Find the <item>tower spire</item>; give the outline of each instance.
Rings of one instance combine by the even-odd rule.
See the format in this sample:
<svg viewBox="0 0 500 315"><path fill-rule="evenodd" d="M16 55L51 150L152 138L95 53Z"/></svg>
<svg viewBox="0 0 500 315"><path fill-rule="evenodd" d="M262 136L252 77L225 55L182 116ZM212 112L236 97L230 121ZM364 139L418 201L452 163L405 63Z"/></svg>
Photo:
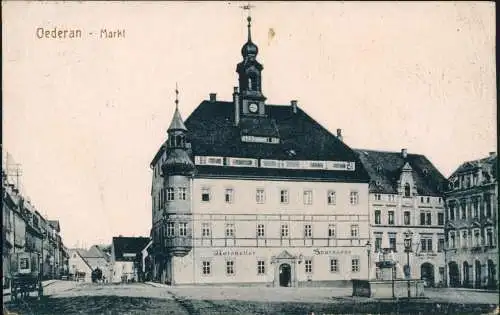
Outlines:
<svg viewBox="0 0 500 315"><path fill-rule="evenodd" d="M177 81L176 83L176 87L175 92L176 96L175 100L176 110L178 109L178 105L179 101L178 96L179 94Z"/></svg>
<svg viewBox="0 0 500 315"><path fill-rule="evenodd" d="M247 20L248 22L247 29L248 27L248 42L251 42L251 8L255 7L249 4L251 3L248 3L248 4L241 7L243 10L247 10L248 12Z"/></svg>

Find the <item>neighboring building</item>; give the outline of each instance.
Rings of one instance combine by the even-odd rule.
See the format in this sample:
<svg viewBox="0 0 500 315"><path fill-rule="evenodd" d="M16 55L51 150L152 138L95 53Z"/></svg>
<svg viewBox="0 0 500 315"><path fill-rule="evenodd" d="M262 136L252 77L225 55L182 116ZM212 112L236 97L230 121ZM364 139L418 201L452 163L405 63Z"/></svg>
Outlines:
<svg viewBox="0 0 500 315"><path fill-rule="evenodd" d="M235 86L232 101L217 101L215 93L200 104L185 122L181 118L177 105L168 132L168 138L152 160L152 236L153 276L155 280L175 285L237 283L280 286L299 286L349 281L353 278L366 278L368 270L366 244L369 239L368 202L368 176L356 153L307 114L293 101L288 105L270 105L263 94L261 72L264 68L256 59L258 49L251 39L249 18L248 39L241 51L244 60L235 67L239 77L239 88Z"/></svg>
<svg viewBox="0 0 500 315"><path fill-rule="evenodd" d="M449 189L446 194L446 203L447 207L445 232L447 237L448 284L453 287L498 288L498 209L497 154L493 151L488 157L463 163L449 178Z"/></svg>
<svg viewBox="0 0 500 315"><path fill-rule="evenodd" d="M68 249L69 256L68 260L69 270L69 275L72 279L76 279L78 274L82 274L82 280L85 282L91 282L92 267L82 255L81 253L85 254L86 251L83 249Z"/></svg>
<svg viewBox="0 0 500 315"><path fill-rule="evenodd" d="M104 247L97 245L93 245L86 253L82 255L94 271L98 267L102 272L104 279L107 283L111 277L112 268L111 259L111 255L104 251Z"/></svg>
<svg viewBox="0 0 500 315"><path fill-rule="evenodd" d="M387 247L392 249L395 258L403 268L408 276L407 262L408 258L404 246L405 233L412 232L412 251L409 258L411 278L425 279L428 285L445 284L445 271L444 248L445 244L444 229L444 198L443 194L446 187L446 179L425 156L417 154L408 154L406 149L396 152L389 152L359 149L357 152L365 168L371 176L369 185L370 197L369 207L374 259L381 249Z"/></svg>
<svg viewBox="0 0 500 315"><path fill-rule="evenodd" d="M151 239L147 237L113 237L111 248L111 263L112 273L110 276L111 282L116 283L135 281L138 281L138 276L140 269L140 264L141 252L146 246Z"/></svg>

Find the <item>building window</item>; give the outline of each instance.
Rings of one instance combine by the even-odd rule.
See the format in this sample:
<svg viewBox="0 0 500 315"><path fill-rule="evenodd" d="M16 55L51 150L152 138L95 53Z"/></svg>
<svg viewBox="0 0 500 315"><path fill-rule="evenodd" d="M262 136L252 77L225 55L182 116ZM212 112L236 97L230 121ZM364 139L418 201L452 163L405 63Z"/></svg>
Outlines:
<svg viewBox="0 0 500 315"><path fill-rule="evenodd" d="M394 211L388 211L388 224L390 225L394 225Z"/></svg>
<svg viewBox="0 0 500 315"><path fill-rule="evenodd" d="M432 221L432 214L429 212L421 212L420 215L420 225L431 225Z"/></svg>
<svg viewBox="0 0 500 315"><path fill-rule="evenodd" d="M310 259L306 259L305 262L305 272L308 273L312 273L312 260Z"/></svg>
<svg viewBox="0 0 500 315"><path fill-rule="evenodd" d="M444 225L444 213L438 213L438 225Z"/></svg>
<svg viewBox="0 0 500 315"><path fill-rule="evenodd" d="M466 218L466 204L465 200L462 200L460 204L461 214L461 219L465 220Z"/></svg>
<svg viewBox="0 0 500 315"><path fill-rule="evenodd" d="M186 192L187 191L186 187L179 187L177 191L178 191L178 199L181 200L186 200L187 197Z"/></svg>
<svg viewBox="0 0 500 315"><path fill-rule="evenodd" d="M229 275L234 275L234 261L230 260L229 260L227 261L226 262L226 274Z"/></svg>
<svg viewBox="0 0 500 315"><path fill-rule="evenodd" d="M280 192L280 202L283 203L288 203L289 198L288 191L289 190L283 189Z"/></svg>
<svg viewBox="0 0 500 315"><path fill-rule="evenodd" d="M357 225L351 225L351 237L354 238L358 238L359 236L359 226Z"/></svg>
<svg viewBox="0 0 500 315"><path fill-rule="evenodd" d="M359 202L359 197L358 192L354 191L351 191L350 194L350 204L353 205L357 205Z"/></svg>
<svg viewBox="0 0 500 315"><path fill-rule="evenodd" d="M174 188L172 187L167 187L166 192L167 190L167 201L173 201L174 199Z"/></svg>
<svg viewBox="0 0 500 315"><path fill-rule="evenodd" d="M381 195L379 194L375 194L374 196L375 200L380 201L381 199Z"/></svg>
<svg viewBox="0 0 500 315"><path fill-rule="evenodd" d="M336 228L335 224L329 224L328 230L328 234L329 238L335 238L336 236Z"/></svg>
<svg viewBox="0 0 500 315"><path fill-rule="evenodd" d="M395 252L397 251L396 244L397 244L396 239L396 233L388 233L389 239L389 246L392 251Z"/></svg>
<svg viewBox="0 0 500 315"><path fill-rule="evenodd" d="M327 201L328 205L335 205L336 203L336 192L331 190L329 192L328 190Z"/></svg>
<svg viewBox="0 0 500 315"><path fill-rule="evenodd" d="M450 231L449 234L449 248L453 249L456 248L456 238L455 231Z"/></svg>
<svg viewBox="0 0 500 315"><path fill-rule="evenodd" d="M494 246L493 231L493 229L491 228L487 228L486 231L486 245L491 248Z"/></svg>
<svg viewBox="0 0 500 315"><path fill-rule="evenodd" d="M330 272L335 272L335 273L339 271L339 267L338 260L336 258L332 258L331 260L330 258Z"/></svg>
<svg viewBox="0 0 500 315"><path fill-rule="evenodd" d="M427 197L426 200L427 203L430 203L430 197Z"/></svg>
<svg viewBox="0 0 500 315"><path fill-rule="evenodd" d="M202 193L201 197L202 201L207 202L211 201L210 200L210 188L202 188Z"/></svg>
<svg viewBox="0 0 500 315"><path fill-rule="evenodd" d="M455 213L454 204L450 203L449 206L449 216L450 220L453 220L451 221L455 220Z"/></svg>
<svg viewBox="0 0 500 315"><path fill-rule="evenodd" d="M210 237L211 233L210 228L210 223L206 222L202 223L202 237Z"/></svg>
<svg viewBox="0 0 500 315"><path fill-rule="evenodd" d="M473 201L473 214L474 218L479 218L479 201L477 197L474 197L472 203Z"/></svg>
<svg viewBox="0 0 500 315"><path fill-rule="evenodd" d="M484 200L486 208L486 216L487 218L491 218L492 216L492 210L491 197L488 195L487 194L484 198Z"/></svg>
<svg viewBox="0 0 500 315"><path fill-rule="evenodd" d="M226 223L225 231L226 238L230 238L234 237L235 231L235 227L233 223Z"/></svg>
<svg viewBox="0 0 500 315"><path fill-rule="evenodd" d="M426 215L426 224L428 225L432 225L432 214L431 212L427 212Z"/></svg>
<svg viewBox="0 0 500 315"><path fill-rule="evenodd" d="M286 224L281 224L281 237L288 237L289 233L288 229L288 225Z"/></svg>
<svg viewBox="0 0 500 315"><path fill-rule="evenodd" d="M257 263L257 274L260 275L264 275L265 273L265 264L264 260L258 260Z"/></svg>
<svg viewBox="0 0 500 315"><path fill-rule="evenodd" d="M375 220L375 224L381 224L381 211L379 210L375 210L375 214L374 218Z"/></svg>
<svg viewBox="0 0 500 315"><path fill-rule="evenodd" d="M265 236L265 233L264 224L258 224L257 227L257 237L261 238Z"/></svg>
<svg viewBox="0 0 500 315"><path fill-rule="evenodd" d="M439 252L443 252L444 250L444 246L445 242L444 238L439 238L438 241L438 246L437 251Z"/></svg>
<svg viewBox="0 0 500 315"><path fill-rule="evenodd" d="M432 238L424 237L425 238L421 238L421 252L431 252L433 251Z"/></svg>
<svg viewBox="0 0 500 315"><path fill-rule="evenodd" d="M203 261L202 264L202 274L205 275L210 275L211 273L211 265L210 261Z"/></svg>
<svg viewBox="0 0 500 315"><path fill-rule="evenodd" d="M305 205L311 205L312 203L313 195L311 190L305 190L303 193L303 201Z"/></svg>
<svg viewBox="0 0 500 315"><path fill-rule="evenodd" d="M392 202L395 201L395 196L391 194L392 195L388 195L388 200Z"/></svg>
<svg viewBox="0 0 500 315"><path fill-rule="evenodd" d="M360 270L360 262L359 258L353 258L351 262L352 262L351 267L352 272L359 272Z"/></svg>
<svg viewBox="0 0 500 315"><path fill-rule="evenodd" d="M473 234L473 245L474 247L478 247L481 246L481 241L480 230L478 229L474 229Z"/></svg>
<svg viewBox="0 0 500 315"><path fill-rule="evenodd" d="M404 187L404 196L407 197L411 197L411 188L409 183L406 183Z"/></svg>
<svg viewBox="0 0 500 315"><path fill-rule="evenodd" d="M375 233L375 252L377 253L381 251L382 241L382 233Z"/></svg>
<svg viewBox="0 0 500 315"><path fill-rule="evenodd" d="M179 223L179 236L186 236L187 234L187 223Z"/></svg>
<svg viewBox="0 0 500 315"><path fill-rule="evenodd" d="M310 224L306 224L305 226L304 224L304 237L307 238L311 238L312 236L312 228Z"/></svg>
<svg viewBox="0 0 500 315"><path fill-rule="evenodd" d="M411 224L411 220L410 211L404 211L404 223L405 225L409 225Z"/></svg>
<svg viewBox="0 0 500 315"><path fill-rule="evenodd" d="M167 222L167 226L166 231L167 236L174 236L175 232L175 227L174 222Z"/></svg>
<svg viewBox="0 0 500 315"><path fill-rule="evenodd" d="M225 192L225 202L228 203L233 203L233 189L226 189Z"/></svg>
<svg viewBox="0 0 500 315"><path fill-rule="evenodd" d="M256 202L260 204L264 203L265 201L265 194L264 189L260 189L260 188L256 190Z"/></svg>

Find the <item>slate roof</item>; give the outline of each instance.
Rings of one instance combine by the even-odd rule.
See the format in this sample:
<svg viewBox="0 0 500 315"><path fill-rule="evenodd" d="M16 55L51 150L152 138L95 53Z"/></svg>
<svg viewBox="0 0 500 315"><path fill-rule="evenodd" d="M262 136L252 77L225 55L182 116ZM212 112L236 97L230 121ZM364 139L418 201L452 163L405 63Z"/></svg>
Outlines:
<svg viewBox="0 0 500 315"><path fill-rule="evenodd" d="M356 153L346 145L298 107L295 114L290 106L266 105L267 118L262 119L242 119L239 126L234 126L234 102L204 100L185 121L185 125L188 129L187 138L191 145L192 154L202 156L244 157L250 158L284 160L316 160L339 161L356 161L356 171L329 171L255 168L220 166L196 166L198 175L223 176L280 177L337 181L368 182L369 178L367 173L361 164ZM274 136L280 136L280 144L242 142L240 137L244 134ZM162 146L153 160L152 166L161 155ZM290 155L290 150L294 151L294 155ZM255 123L254 127L249 125Z"/></svg>
<svg viewBox="0 0 500 315"><path fill-rule="evenodd" d="M143 250L150 240L150 237L113 237L112 241L112 245L114 249L115 261L124 260L123 253L131 253L138 254Z"/></svg>
<svg viewBox="0 0 500 315"><path fill-rule="evenodd" d="M431 196L442 196L447 186L447 180L437 169L424 155L408 153L406 159L402 156L401 152L391 152L359 149L355 149L370 177L370 182L369 189L371 193L397 194L398 179L400 179L401 171L407 161L413 170L412 174L417 188L418 195Z"/></svg>
<svg viewBox="0 0 500 315"><path fill-rule="evenodd" d="M487 157L462 163L453 173L450 178L456 175L456 174L471 171L478 168L482 168L486 175L491 175L496 180L498 175L497 173L498 161L498 157L496 153L492 153Z"/></svg>

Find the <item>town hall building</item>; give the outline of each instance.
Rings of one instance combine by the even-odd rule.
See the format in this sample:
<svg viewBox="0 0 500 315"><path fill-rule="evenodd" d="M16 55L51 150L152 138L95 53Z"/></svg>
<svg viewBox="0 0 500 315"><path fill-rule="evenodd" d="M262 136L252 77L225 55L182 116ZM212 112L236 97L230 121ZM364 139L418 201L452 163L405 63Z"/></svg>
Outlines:
<svg viewBox="0 0 500 315"><path fill-rule="evenodd" d="M153 280L173 285L194 284L249 284L285 287L335 283L358 278L366 278L369 271L366 246L370 237L369 206L369 175L361 162L357 153L313 119L294 101L285 105L274 105L267 102L262 84L263 65L257 60L258 50L251 37L251 17L248 21L248 39L241 49L243 60L237 65L238 85L234 90L232 101L219 101L213 93L208 100L203 100L185 121L181 118L177 98L175 111L167 132L168 136L150 163L153 173L151 194L152 200L152 243Z"/></svg>

